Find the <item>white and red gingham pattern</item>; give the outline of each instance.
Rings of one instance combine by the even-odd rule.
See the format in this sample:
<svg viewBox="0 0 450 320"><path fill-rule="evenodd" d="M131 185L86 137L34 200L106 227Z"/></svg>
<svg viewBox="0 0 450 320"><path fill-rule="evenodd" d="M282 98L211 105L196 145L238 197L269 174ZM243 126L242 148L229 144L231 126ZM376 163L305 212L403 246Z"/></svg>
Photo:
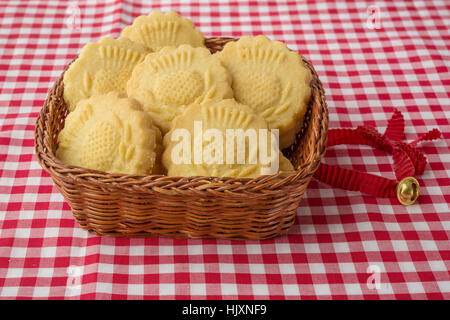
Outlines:
<svg viewBox="0 0 450 320"><path fill-rule="evenodd" d="M0 1L0 298L133 299L149 298L160 299L186 298L191 299L331 299L450 299L450 209L450 153L449 149L450 87L450 5L448 1L323 2L293 1L192 1L147 1L139 3L128 0L62 1ZM383 131L395 106L405 115L407 140L412 140L436 126L443 134L443 139L421 146L430 163L420 178L421 192L419 203L409 207L400 206L395 199L382 199L337 189L312 180L299 208L298 217L289 235L265 241L177 240L161 238L137 239L99 237L83 231L74 221L71 212L49 177L35 161L33 144L35 120L52 83L84 44L109 35L118 36L121 29L140 14L147 14L151 9L174 10L193 20L205 36L234 36L263 34L286 43L312 61L324 85L330 114L330 128L372 125ZM383 152L363 147L340 146L329 150L325 162L393 178L392 159ZM368 28L368 7L376 4L381 16L379 29ZM81 12L80 29L67 24L77 5ZM372 281L379 278L378 287Z"/></svg>

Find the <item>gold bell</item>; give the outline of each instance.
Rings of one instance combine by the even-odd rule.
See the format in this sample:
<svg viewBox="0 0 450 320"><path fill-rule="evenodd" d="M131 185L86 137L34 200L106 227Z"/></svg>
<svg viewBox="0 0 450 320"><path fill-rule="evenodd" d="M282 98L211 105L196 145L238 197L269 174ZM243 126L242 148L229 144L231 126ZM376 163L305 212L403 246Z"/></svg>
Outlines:
<svg viewBox="0 0 450 320"><path fill-rule="evenodd" d="M397 186L397 197L400 203L404 205L411 205L415 203L419 195L419 184L417 180L413 177L406 177L399 182Z"/></svg>

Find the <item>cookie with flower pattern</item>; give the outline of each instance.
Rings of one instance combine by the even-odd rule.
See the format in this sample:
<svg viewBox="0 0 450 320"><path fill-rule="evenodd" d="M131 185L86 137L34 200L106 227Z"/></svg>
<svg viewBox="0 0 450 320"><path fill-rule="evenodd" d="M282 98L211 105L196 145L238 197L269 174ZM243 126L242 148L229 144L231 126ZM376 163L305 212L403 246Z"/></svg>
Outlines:
<svg viewBox="0 0 450 320"><path fill-rule="evenodd" d="M128 38L135 42L140 43L156 51L166 46L172 46L176 47L182 44L188 44L194 47L204 47L204 40L203 36L195 27L192 21L186 18L183 18L173 11L165 13L158 11L152 11L148 16L143 15L138 17L134 20L133 24L127 27L122 31L121 36L122 37Z"/></svg>
<svg viewBox="0 0 450 320"><path fill-rule="evenodd" d="M174 117L182 113L186 106L192 103L200 103L206 99L217 101L232 97L231 79L227 71L216 57L205 48L197 48L187 45L182 45L177 48L171 47L166 47L157 52L151 53L146 57L144 61L136 66L127 84L127 96L137 99L150 114L163 133L167 132Z"/></svg>
<svg viewBox="0 0 450 320"><path fill-rule="evenodd" d="M59 142L56 156L62 161L71 165L112 173L135 174L149 174L153 172L157 155L157 149L161 142L161 134L158 128L154 126L150 115L144 111L136 100L127 98L124 94L113 92L102 95L94 95L87 99L80 101L73 112L69 113L65 121L65 125L58 137Z"/></svg>
<svg viewBox="0 0 450 320"><path fill-rule="evenodd" d="M88 98L93 95L106 93L113 91L125 93L125 87L135 65L144 60L144 57L152 50L140 44L135 43L128 39L115 39L107 37L97 42L89 43L83 47L78 57L69 67L65 72L63 81L64 85L64 99L70 111L74 110L75 106L80 100Z"/></svg>
<svg viewBox="0 0 450 320"><path fill-rule="evenodd" d="M206 101L202 104L192 104L180 115L175 118L169 131L163 138L164 152L162 158L162 162L169 176L204 176L252 178L267 174L275 174L278 170L285 171L293 171L293 166L280 152L277 144L271 149L272 137L267 124L263 117L257 114L249 107L238 103L233 99L227 99L218 102ZM263 159L261 147L266 149L265 157ZM262 134L266 134L266 140L262 139Z"/></svg>
<svg viewBox="0 0 450 320"><path fill-rule="evenodd" d="M265 118L270 128L279 129L280 133L280 147L285 148L294 142L296 132L301 128L302 120L307 108L311 93L310 85L311 77L310 71L305 67L299 54L288 49L284 43L273 41L264 36L251 37L245 36L234 42L228 42L217 55L232 77L232 87L235 99L239 102L249 106Z"/></svg>

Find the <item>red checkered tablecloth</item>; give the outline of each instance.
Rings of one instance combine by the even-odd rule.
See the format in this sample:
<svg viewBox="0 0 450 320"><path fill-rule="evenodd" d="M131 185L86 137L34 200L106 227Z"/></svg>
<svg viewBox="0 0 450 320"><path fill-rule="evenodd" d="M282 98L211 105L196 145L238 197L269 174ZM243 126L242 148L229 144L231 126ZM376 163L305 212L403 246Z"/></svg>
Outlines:
<svg viewBox="0 0 450 320"><path fill-rule="evenodd" d="M446 1L359 1L355 2L259 1L144 1L140 3L131 0L59 1L0 1L0 298L133 299L149 298L224 299L331 299L450 299L450 212L449 208L450 196L450 96L450 3ZM409 141L436 127L443 133L443 139L420 145L429 160L425 173L419 178L421 193L418 204L407 207L398 204L395 199L378 199L358 193L335 189L316 181L311 182L298 210L296 222L288 235L264 241L180 240L161 238L135 239L94 236L81 229L74 220L69 207L50 179L35 160L33 143L35 120L49 89L67 64L86 43L107 35L115 36L138 15L147 14L152 9L173 10L193 20L205 36L234 36L263 34L286 43L312 61L324 85L330 114L330 128L370 125L383 131L395 107L402 111L406 121L406 136ZM364 147L340 146L329 150L325 162L394 178L391 157L383 152Z"/></svg>

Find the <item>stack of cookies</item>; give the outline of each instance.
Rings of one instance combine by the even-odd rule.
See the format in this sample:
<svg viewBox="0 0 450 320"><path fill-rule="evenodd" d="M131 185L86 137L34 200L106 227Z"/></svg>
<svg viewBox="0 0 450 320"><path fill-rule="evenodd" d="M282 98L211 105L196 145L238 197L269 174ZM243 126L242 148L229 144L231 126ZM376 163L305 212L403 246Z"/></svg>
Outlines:
<svg viewBox="0 0 450 320"><path fill-rule="evenodd" d="M147 16L141 16L123 30L120 39L106 38L86 45L64 74L64 99L69 111L64 128L59 135L56 157L68 164L111 173L132 174L165 174L171 176L255 177L295 169L280 151L292 144L301 127L310 97L311 74L304 65L299 54L288 49L285 44L261 36L241 38L237 41L228 42L220 52L213 54L205 47L203 37L191 21L173 12L165 13L155 11Z"/></svg>

